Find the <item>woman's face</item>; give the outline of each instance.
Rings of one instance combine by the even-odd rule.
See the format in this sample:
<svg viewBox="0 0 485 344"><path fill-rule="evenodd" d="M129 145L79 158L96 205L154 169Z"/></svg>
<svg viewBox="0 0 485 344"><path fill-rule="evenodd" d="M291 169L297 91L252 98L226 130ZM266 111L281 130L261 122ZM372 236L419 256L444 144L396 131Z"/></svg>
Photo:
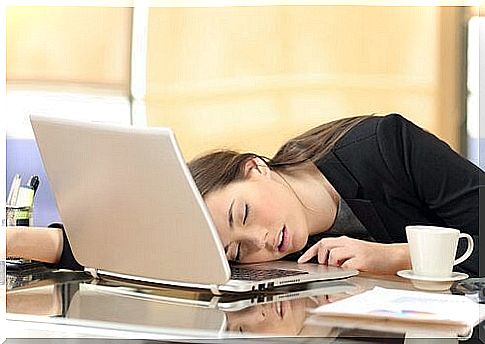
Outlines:
<svg viewBox="0 0 485 344"><path fill-rule="evenodd" d="M230 312L226 313L228 321L228 331L242 333L296 335L301 331L306 315L306 299L296 299L298 300L284 301L254 306L237 312Z"/></svg>
<svg viewBox="0 0 485 344"><path fill-rule="evenodd" d="M308 310L333 301L328 295L321 295L317 297L296 299L256 305L236 312L226 312L227 320L227 331L238 333L243 333L264 334L294 336L299 335L325 337L331 336L334 331L332 327L319 326L310 333L302 333L304 323L309 315Z"/></svg>
<svg viewBox="0 0 485 344"><path fill-rule="evenodd" d="M303 207L294 193L284 181L264 164L257 164L257 158L247 163L246 178L240 181L234 182L205 196L205 200L212 218L215 224L226 251L226 255L229 260L244 263L262 262L280 259L286 255L300 250L305 246L308 236L308 229Z"/></svg>

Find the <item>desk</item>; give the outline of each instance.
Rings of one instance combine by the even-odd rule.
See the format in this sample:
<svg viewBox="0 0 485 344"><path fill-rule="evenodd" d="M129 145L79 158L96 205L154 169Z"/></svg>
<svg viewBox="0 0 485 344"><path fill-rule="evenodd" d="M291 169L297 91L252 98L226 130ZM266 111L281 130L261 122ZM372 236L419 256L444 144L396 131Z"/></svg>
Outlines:
<svg viewBox="0 0 485 344"><path fill-rule="evenodd" d="M94 280L87 273L44 269L29 274L7 273L6 286L6 332L7 342L18 342L15 338L28 338L23 342L30 342L32 338L51 338L52 342L67 338L128 338L134 340L158 340L168 342L190 341L213 342L217 339L223 342L238 342L245 337L244 343L254 340L258 342L351 343L381 342L413 344L418 343L429 343L439 337L437 343L456 343L463 339L471 343L479 342L479 332L483 330L483 322L475 327L472 339L458 337L457 333L464 329L444 327L394 326L389 322L356 322L348 323L319 318L315 322L315 317L306 311L311 308L371 289L375 286L413 290L413 285L408 281L396 276L377 276L365 274L338 281L312 283L307 286L260 295L242 296L233 295L217 297L201 290L142 286L114 280Z"/></svg>

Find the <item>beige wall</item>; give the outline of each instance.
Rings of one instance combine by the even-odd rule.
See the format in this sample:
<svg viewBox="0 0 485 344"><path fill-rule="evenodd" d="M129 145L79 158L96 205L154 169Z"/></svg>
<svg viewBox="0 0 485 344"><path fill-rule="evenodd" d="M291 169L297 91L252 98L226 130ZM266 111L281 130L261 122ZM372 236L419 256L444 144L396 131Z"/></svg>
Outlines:
<svg viewBox="0 0 485 344"><path fill-rule="evenodd" d="M417 7L303 6L253 7L175 9L158 8L150 10L147 107L149 124L174 127L187 159L212 147L231 147L271 155L284 140L306 129L332 119L353 114L399 112L435 133L457 148L459 141L459 120L462 115L462 37L460 31L464 15L463 8Z"/></svg>
<svg viewBox="0 0 485 344"><path fill-rule="evenodd" d="M399 112L446 140L455 148L459 147L459 129L464 106L463 77L464 38L462 32L467 9L457 7L292 6L270 6L264 7L188 8L151 8L149 16L147 94L148 125L171 126L176 132L186 158L216 147L230 147L270 155L288 138L322 122L345 116L363 113ZM7 82L27 81L64 84L94 84L127 90L129 80L131 13L130 8L74 7L7 7Z"/></svg>
<svg viewBox="0 0 485 344"><path fill-rule="evenodd" d="M7 81L49 82L64 83L95 84L118 88L127 88L129 81L131 14L131 8L98 7L58 7L50 6L40 7L8 6L6 15L6 47Z"/></svg>

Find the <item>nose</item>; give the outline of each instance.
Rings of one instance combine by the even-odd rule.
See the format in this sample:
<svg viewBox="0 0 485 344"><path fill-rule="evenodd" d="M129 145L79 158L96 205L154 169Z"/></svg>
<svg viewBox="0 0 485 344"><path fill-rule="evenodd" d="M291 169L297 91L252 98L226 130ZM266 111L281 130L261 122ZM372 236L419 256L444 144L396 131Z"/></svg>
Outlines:
<svg viewBox="0 0 485 344"><path fill-rule="evenodd" d="M263 307L261 307L265 305L259 305L257 306L253 306L245 310L241 311L241 314L234 315L230 314L229 317L234 324L232 327L234 331L238 331L240 327L245 332L251 332L255 330L265 322L267 315Z"/></svg>
<svg viewBox="0 0 485 344"><path fill-rule="evenodd" d="M243 240L250 244L254 249L260 250L266 248L270 249L273 247L269 241L269 231L263 227L255 226L251 227L253 228L247 228L243 230L244 239Z"/></svg>

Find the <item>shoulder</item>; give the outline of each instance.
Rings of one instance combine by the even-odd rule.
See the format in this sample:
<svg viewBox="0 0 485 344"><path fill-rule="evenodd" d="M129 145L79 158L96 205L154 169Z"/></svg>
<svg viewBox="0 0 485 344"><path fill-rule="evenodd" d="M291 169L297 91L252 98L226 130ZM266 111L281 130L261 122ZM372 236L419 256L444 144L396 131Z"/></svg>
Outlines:
<svg viewBox="0 0 485 344"><path fill-rule="evenodd" d="M336 144L335 148L338 149L343 148L349 145L365 141L371 139L375 139L380 140L386 137L392 137L405 125L412 124L401 115L396 113L392 113L381 116L372 116L365 119L353 128Z"/></svg>
<svg viewBox="0 0 485 344"><path fill-rule="evenodd" d="M376 133L379 136L395 137L395 135L400 136L404 134L408 131L414 131L416 130L421 131L425 131L413 123L400 114L394 113L384 116L380 117L379 125L378 125Z"/></svg>

